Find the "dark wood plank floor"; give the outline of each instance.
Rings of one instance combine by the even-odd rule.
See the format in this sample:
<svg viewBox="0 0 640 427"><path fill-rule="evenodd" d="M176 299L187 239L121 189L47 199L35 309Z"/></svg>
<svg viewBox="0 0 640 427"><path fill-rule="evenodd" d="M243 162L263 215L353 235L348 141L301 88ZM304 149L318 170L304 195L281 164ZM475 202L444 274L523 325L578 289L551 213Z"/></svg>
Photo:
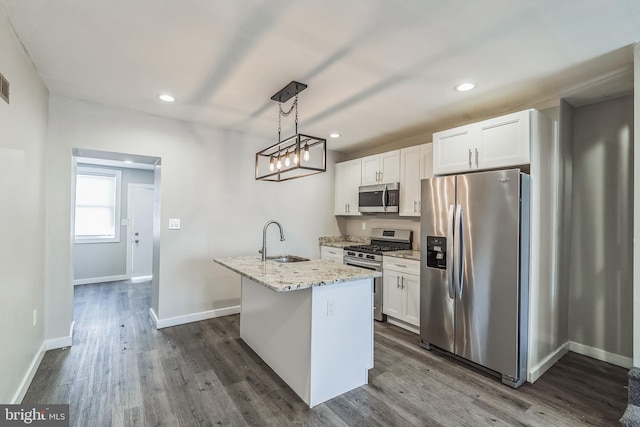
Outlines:
<svg viewBox="0 0 640 427"><path fill-rule="evenodd" d="M616 425L626 406L627 370L572 353L567 355L533 385L527 384L514 391L495 379L442 356L419 348L418 336L386 323L375 323L375 366L369 373L369 384L310 409L239 339L239 316L230 316L158 330L154 329L149 318L150 284L112 283L76 287L74 305L75 330L72 347L47 352L22 403L69 403L72 426L209 426L224 425L395 426L533 426Z"/></svg>

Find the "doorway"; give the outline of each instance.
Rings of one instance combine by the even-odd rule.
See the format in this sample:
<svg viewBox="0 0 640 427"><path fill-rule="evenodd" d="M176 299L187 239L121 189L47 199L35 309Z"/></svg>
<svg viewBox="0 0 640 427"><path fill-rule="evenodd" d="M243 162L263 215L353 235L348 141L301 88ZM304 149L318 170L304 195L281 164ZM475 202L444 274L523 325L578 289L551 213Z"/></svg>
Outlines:
<svg viewBox="0 0 640 427"><path fill-rule="evenodd" d="M104 262L106 257L100 254L87 258L78 257L75 250L76 208L76 177L78 170L78 165L87 164L108 169L116 169L122 171L122 180L120 202L122 206L121 215L114 217L111 223L120 230L120 240L112 243L122 246L118 260L122 273L110 274L84 281L86 284L95 283L113 282L114 286L123 280L130 281L132 277L141 282L151 283L143 287L150 292L149 299L151 303L149 307L150 311L158 312L159 298L160 204L161 159L157 157L75 148L72 151L72 160L71 203L71 263L74 274L78 265L85 269L88 263L99 264ZM137 174L146 176L146 180L126 178ZM132 251L137 242L139 251ZM138 233L139 241L135 242L135 233ZM84 284L74 280L73 285ZM98 247L99 243L93 245Z"/></svg>

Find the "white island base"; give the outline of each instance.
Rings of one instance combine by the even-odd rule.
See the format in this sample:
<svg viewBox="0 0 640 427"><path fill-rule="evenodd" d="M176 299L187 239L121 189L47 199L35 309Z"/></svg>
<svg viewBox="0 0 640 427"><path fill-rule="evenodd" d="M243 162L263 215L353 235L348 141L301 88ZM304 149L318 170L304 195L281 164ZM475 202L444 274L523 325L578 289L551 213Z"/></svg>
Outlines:
<svg viewBox="0 0 640 427"><path fill-rule="evenodd" d="M368 370L373 367L373 280L369 278L320 286L286 292L275 291L242 276L242 298L240 324L240 336L291 388L308 406L312 407L360 386L368 383Z"/></svg>

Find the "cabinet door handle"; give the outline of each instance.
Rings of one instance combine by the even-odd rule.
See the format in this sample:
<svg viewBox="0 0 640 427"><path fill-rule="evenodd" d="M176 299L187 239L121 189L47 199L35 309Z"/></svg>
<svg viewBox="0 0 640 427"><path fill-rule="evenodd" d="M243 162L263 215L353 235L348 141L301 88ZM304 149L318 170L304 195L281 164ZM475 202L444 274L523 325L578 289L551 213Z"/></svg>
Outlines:
<svg viewBox="0 0 640 427"><path fill-rule="evenodd" d="M405 287L404 282L405 278L403 277L401 277L402 284L401 287L403 290Z"/></svg>
<svg viewBox="0 0 640 427"><path fill-rule="evenodd" d="M379 174L379 178L380 176L379 181L382 182L383 180L383 171L380 171Z"/></svg>
<svg viewBox="0 0 640 427"><path fill-rule="evenodd" d="M406 265L399 264L395 264L397 267L402 268L407 268Z"/></svg>
<svg viewBox="0 0 640 427"><path fill-rule="evenodd" d="M414 213L418 212L417 211L416 206L416 202L414 199L413 208Z"/></svg>
<svg viewBox="0 0 640 427"><path fill-rule="evenodd" d="M472 152L470 148L468 151L469 156L468 159L469 167L471 168L473 166L472 163Z"/></svg>
<svg viewBox="0 0 640 427"><path fill-rule="evenodd" d="M475 150L475 159L476 167L478 167L478 159L479 155L477 147Z"/></svg>
<svg viewBox="0 0 640 427"><path fill-rule="evenodd" d="M397 288L400 288L400 282L399 284L400 276L396 276L397 280Z"/></svg>

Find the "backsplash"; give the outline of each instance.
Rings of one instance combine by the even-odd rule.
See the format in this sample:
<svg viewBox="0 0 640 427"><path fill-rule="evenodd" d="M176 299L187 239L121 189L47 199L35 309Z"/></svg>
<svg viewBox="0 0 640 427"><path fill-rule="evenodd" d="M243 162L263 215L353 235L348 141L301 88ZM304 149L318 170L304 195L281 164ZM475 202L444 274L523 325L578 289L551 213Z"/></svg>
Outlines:
<svg viewBox="0 0 640 427"><path fill-rule="evenodd" d="M386 215L372 216L374 215L367 215L365 216L348 218L344 217L337 217L338 226L343 236L358 237L369 238L372 228L384 228L407 229L413 231L413 250L419 250L420 242L420 217L410 218L402 218L396 217L390 218ZM365 227L363 230L363 223Z"/></svg>

